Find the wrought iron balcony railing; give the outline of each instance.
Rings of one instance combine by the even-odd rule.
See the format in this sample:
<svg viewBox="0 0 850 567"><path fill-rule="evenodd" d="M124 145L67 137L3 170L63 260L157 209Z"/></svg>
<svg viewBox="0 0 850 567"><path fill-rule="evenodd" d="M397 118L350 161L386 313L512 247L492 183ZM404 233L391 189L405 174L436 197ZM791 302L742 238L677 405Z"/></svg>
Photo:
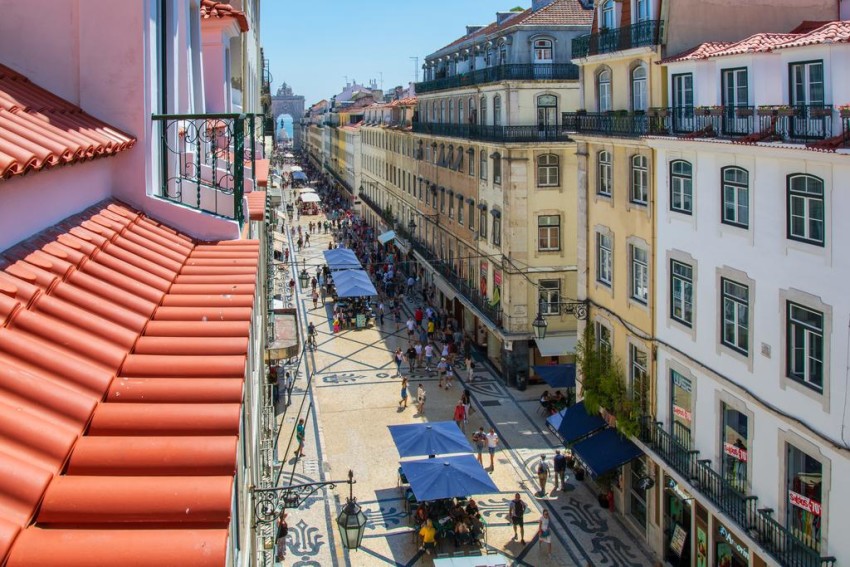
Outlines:
<svg viewBox="0 0 850 567"><path fill-rule="evenodd" d="M243 200L245 188L246 165L250 165L250 172L257 172L255 167L257 128L260 123L255 114L192 114L180 115L152 115L154 130L158 131L160 139L160 166L159 193L157 197L212 214L237 221L241 224L244 220Z"/></svg>
<svg viewBox="0 0 850 567"><path fill-rule="evenodd" d="M769 107L738 106L732 107L688 107L654 108L640 112L614 111L602 113L575 112L562 114L563 128L570 133L581 133L613 137L670 136L689 138L718 138L750 143L761 141L781 141L813 145L840 133L833 131L833 117L835 112L830 105Z"/></svg>
<svg viewBox="0 0 850 567"><path fill-rule="evenodd" d="M434 123L422 122L413 122L413 132L417 133L460 138L472 140L507 143L514 142L566 142L571 141L566 128L561 125L528 125L494 126L471 124Z"/></svg>
<svg viewBox="0 0 850 567"><path fill-rule="evenodd" d="M773 518L771 510L757 508L758 497L744 493L731 481L711 468L711 461L698 459L699 452L688 448L677 437L663 429L663 425L647 417L642 420L639 439L673 469L688 481L690 485L736 523L781 565L789 567L833 567L836 561L835 557L822 557L818 543L803 540Z"/></svg>
<svg viewBox="0 0 850 567"><path fill-rule="evenodd" d="M640 47L659 45L661 41L663 29L663 20L647 20L625 27L609 29L603 29L596 33L584 35L573 39L571 54L573 58L582 58L588 56L625 50Z"/></svg>
<svg viewBox="0 0 850 567"><path fill-rule="evenodd" d="M508 80L579 80L579 69L577 65L570 63L563 64L506 64L489 67L455 75L438 78L432 80L416 83L416 92L420 94L437 91L472 86Z"/></svg>

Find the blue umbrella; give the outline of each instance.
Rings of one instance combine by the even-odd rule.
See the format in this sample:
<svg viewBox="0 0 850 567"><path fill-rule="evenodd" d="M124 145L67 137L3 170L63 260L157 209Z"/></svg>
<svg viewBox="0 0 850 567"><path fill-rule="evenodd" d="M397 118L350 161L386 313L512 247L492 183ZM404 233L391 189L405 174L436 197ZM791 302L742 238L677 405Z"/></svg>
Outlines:
<svg viewBox="0 0 850 567"><path fill-rule="evenodd" d="M474 456L470 454L446 457L442 457L400 462L402 470L409 483L412 490L418 501L429 501L448 498L498 493L499 489Z"/></svg>
<svg viewBox="0 0 850 567"><path fill-rule="evenodd" d="M402 458L406 457L436 455L458 453L472 453L472 447L464 434L453 420L442 422L419 423L388 426L399 454Z"/></svg>

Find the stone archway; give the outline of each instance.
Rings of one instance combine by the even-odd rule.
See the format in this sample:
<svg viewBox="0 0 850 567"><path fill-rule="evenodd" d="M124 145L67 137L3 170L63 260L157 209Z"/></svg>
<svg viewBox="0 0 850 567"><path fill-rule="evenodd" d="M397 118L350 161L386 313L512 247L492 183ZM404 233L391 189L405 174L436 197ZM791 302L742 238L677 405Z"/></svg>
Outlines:
<svg viewBox="0 0 850 567"><path fill-rule="evenodd" d="M294 124L292 134L293 144L295 149L300 149L301 145L301 137L300 128L294 126L295 124L299 123L305 112L305 104L303 96L293 94L292 89L284 82L275 94L271 98L271 111L277 123L278 119L283 115L289 115L292 119Z"/></svg>

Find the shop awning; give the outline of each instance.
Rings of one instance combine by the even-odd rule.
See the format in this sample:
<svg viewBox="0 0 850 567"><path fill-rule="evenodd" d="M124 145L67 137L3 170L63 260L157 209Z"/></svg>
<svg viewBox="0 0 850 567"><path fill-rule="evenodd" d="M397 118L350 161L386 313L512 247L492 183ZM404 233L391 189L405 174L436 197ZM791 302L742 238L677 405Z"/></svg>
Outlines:
<svg viewBox="0 0 850 567"><path fill-rule="evenodd" d="M381 234L377 237L378 241L383 245L384 245L396 238L396 234L394 230L390 230Z"/></svg>
<svg viewBox="0 0 850 567"><path fill-rule="evenodd" d="M543 339L535 339L536 344L539 351L542 356L562 356L574 354L578 338L574 335L564 335L558 336L547 337Z"/></svg>
<svg viewBox="0 0 850 567"><path fill-rule="evenodd" d="M292 175L293 180L303 181L307 181L308 179L307 175L305 174L301 171L294 171L293 170Z"/></svg>
<svg viewBox="0 0 850 567"><path fill-rule="evenodd" d="M620 434L616 429L607 428L572 446L573 454L577 456L584 464L593 477L598 477L627 463L641 455L642 451L633 443Z"/></svg>
<svg viewBox="0 0 850 567"><path fill-rule="evenodd" d="M307 186L299 188L298 188L294 190L301 194L310 193L317 193L316 189L313 187Z"/></svg>
<svg viewBox="0 0 850 567"><path fill-rule="evenodd" d="M597 414L588 414L583 401L580 402L553 415L547 419L547 424L561 439L566 444L571 444L585 437L590 434L602 429L606 426L606 422Z"/></svg>
<svg viewBox="0 0 850 567"><path fill-rule="evenodd" d="M435 276L433 281L436 286L442 293L447 299L451 301L455 299L456 295L454 291L450 285L441 277Z"/></svg>
<svg viewBox="0 0 850 567"><path fill-rule="evenodd" d="M334 270L362 269L361 263L353 251L345 248L337 248L335 249L322 251L329 269Z"/></svg>
<svg viewBox="0 0 850 567"><path fill-rule="evenodd" d="M307 203L317 203L321 202L321 198L315 193L305 193L300 196L302 202Z"/></svg>
<svg viewBox="0 0 850 567"><path fill-rule="evenodd" d="M343 270L334 274L333 282L337 292L337 296L342 298L351 297L360 297L375 296L379 294L364 270Z"/></svg>
<svg viewBox="0 0 850 567"><path fill-rule="evenodd" d="M574 364L561 364L557 365L547 365L533 366L535 373L550 386L554 388L573 388L576 384L576 369Z"/></svg>

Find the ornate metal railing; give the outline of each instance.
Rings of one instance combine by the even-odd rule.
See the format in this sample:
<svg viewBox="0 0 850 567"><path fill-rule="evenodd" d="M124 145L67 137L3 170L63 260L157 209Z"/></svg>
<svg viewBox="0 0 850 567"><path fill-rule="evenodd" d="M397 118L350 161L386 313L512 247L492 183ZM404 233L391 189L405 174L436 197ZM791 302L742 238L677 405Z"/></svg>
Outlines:
<svg viewBox="0 0 850 567"><path fill-rule="evenodd" d="M639 439L674 470L688 480L689 484L737 524L781 565L789 567L833 567L836 561L835 557L822 557L817 543L805 541L775 520L770 509L758 509L756 496L745 494L726 478L711 468L711 461L698 459L699 452L691 449L683 444L673 435L663 429L663 424L647 417L642 420Z"/></svg>
<svg viewBox="0 0 850 567"><path fill-rule="evenodd" d="M442 77L427 81L416 83L416 93L424 93L485 84L495 82L509 80L579 80L579 69L577 65L570 63L565 64L507 64L489 67L451 76Z"/></svg>
<svg viewBox="0 0 850 567"><path fill-rule="evenodd" d="M624 27L611 29L603 29L596 33L584 35L573 39L571 54L573 58L580 58L603 53L607 53L640 47L660 45L663 31L663 20L648 20Z"/></svg>
<svg viewBox="0 0 850 567"><path fill-rule="evenodd" d="M191 114L181 115L152 115L153 126L160 139L160 169L159 192L157 197L212 214L237 221L241 224L244 220L243 200L245 188L246 165L250 163L250 171L255 172L257 124L256 116L252 114Z"/></svg>
<svg viewBox="0 0 850 567"><path fill-rule="evenodd" d="M418 133L475 140L507 143L512 142L565 142L570 141L567 129L561 125L527 125L493 126L473 124L462 124L413 122L413 132Z"/></svg>

